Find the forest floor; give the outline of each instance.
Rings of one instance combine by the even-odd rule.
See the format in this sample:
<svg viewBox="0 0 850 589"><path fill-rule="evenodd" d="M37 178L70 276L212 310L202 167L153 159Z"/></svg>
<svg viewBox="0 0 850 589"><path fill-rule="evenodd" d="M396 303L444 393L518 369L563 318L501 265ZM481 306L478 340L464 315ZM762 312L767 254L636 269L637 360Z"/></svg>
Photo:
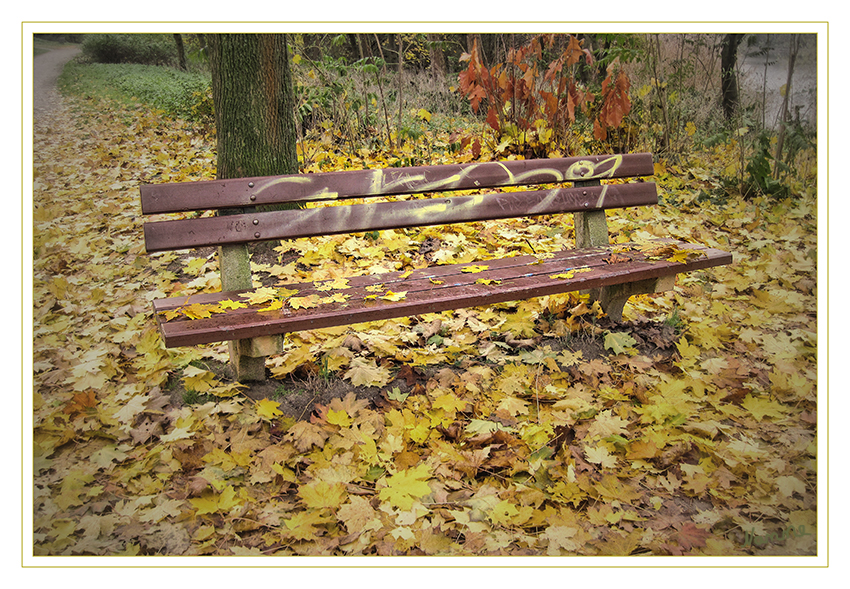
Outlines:
<svg viewBox="0 0 850 589"><path fill-rule="evenodd" d="M578 294L290 335L283 354L268 360L269 382L246 389L228 378L225 344L165 350L150 312L153 298L220 288L214 251L149 254L144 251L138 184L209 178L214 172L213 145L203 131L143 109L123 110L90 99L68 98L38 116L35 124L33 278L33 550L35 555L373 555L678 556L817 555L818 463L817 200L814 155L786 199L717 197L719 173L738 158L735 144L694 154L687 163L655 166L663 204L608 217L615 240L670 236L732 251L734 264L682 277L672 292L634 298L626 307L623 324L615 325ZM256 252L252 267L257 285L397 269L405 263L473 260L528 247L559 249L573 242L570 219L548 218L438 228L303 240ZM318 142L327 169L387 165L384 153L344 154ZM464 152L442 156L459 161L473 156Z"/></svg>

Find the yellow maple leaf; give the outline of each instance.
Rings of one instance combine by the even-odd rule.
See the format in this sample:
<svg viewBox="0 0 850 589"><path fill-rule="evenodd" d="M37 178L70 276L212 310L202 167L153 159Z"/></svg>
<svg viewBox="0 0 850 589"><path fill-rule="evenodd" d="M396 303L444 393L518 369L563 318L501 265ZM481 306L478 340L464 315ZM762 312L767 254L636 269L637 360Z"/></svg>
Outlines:
<svg viewBox="0 0 850 589"><path fill-rule="evenodd" d="M341 427L350 427L352 423L352 419L345 410L337 410L329 409L327 416L327 422L332 425L337 425Z"/></svg>
<svg viewBox="0 0 850 589"><path fill-rule="evenodd" d="M516 397L509 396L502 399L498 405L498 409L507 413L513 417L515 417L519 414L527 415L529 410L528 403Z"/></svg>
<svg viewBox="0 0 850 589"><path fill-rule="evenodd" d="M806 486L804 482L792 476L781 476L776 479L776 484L781 494L785 497L791 497L795 492L804 497L806 496Z"/></svg>
<svg viewBox="0 0 850 589"><path fill-rule="evenodd" d="M262 287L253 291L240 294L239 296L248 300L249 304L256 305L266 303L278 298L279 294L278 289L267 287Z"/></svg>
<svg viewBox="0 0 850 589"><path fill-rule="evenodd" d="M329 522L329 517L316 510L309 510L296 513L292 518L282 520L286 529L282 531L286 537L298 540L313 540L320 535L318 526L323 525Z"/></svg>
<svg viewBox="0 0 850 589"><path fill-rule="evenodd" d="M209 318L216 309L216 306L212 305L206 305L198 303L195 303L182 308L182 311L188 318L193 319Z"/></svg>
<svg viewBox="0 0 850 589"><path fill-rule="evenodd" d="M368 498L361 497L356 496L350 496L348 501L340 508L336 514L337 519L344 524L349 533L360 532L370 529L379 529L382 525L377 513L370 504Z"/></svg>
<svg viewBox="0 0 850 589"><path fill-rule="evenodd" d="M785 406L777 402L758 397L754 397L749 393L740 405L752 413L756 420L760 421L766 416L774 418L780 418L785 416L786 410Z"/></svg>
<svg viewBox="0 0 850 589"><path fill-rule="evenodd" d="M697 346L691 345L685 337L682 337L679 342L675 343L680 354L684 358L691 358L698 357L701 353L701 349Z"/></svg>
<svg viewBox="0 0 850 589"><path fill-rule="evenodd" d="M451 414L461 411L466 407L467 401L461 399L456 395L452 393L446 393L435 399L432 405L432 408L437 409L442 409Z"/></svg>
<svg viewBox="0 0 850 589"><path fill-rule="evenodd" d="M213 372L190 365L183 369L183 382L186 389L198 392L206 392L218 382Z"/></svg>
<svg viewBox="0 0 850 589"><path fill-rule="evenodd" d="M482 279L484 278L476 280L476 283L485 285L496 284L496 285L501 284L502 280L492 279Z"/></svg>
<svg viewBox="0 0 850 589"><path fill-rule="evenodd" d="M562 549L572 553L577 551L582 547L582 542L579 536L580 529L576 527L566 526L557 526L553 525L546 529L543 536L547 541L548 545L547 552L550 556L560 556Z"/></svg>
<svg viewBox="0 0 850 589"><path fill-rule="evenodd" d="M349 379L356 386L383 386L392 380L392 376L389 369L384 367L379 367L374 360L369 360L362 358L356 358L350 363L350 368L342 377Z"/></svg>
<svg viewBox="0 0 850 589"><path fill-rule="evenodd" d="M160 436L160 442L171 442L190 438L194 435L190 428L190 424L185 426L175 427L169 434Z"/></svg>
<svg viewBox="0 0 850 589"><path fill-rule="evenodd" d="M606 332L604 340L604 345L606 349L610 349L616 354L637 352L633 347L637 342L626 332L609 332Z"/></svg>
<svg viewBox="0 0 850 589"><path fill-rule="evenodd" d="M301 497L305 505L309 508L321 509L323 508L332 509L336 509L341 505L348 495L344 484L338 482L331 484L321 479L299 487L298 493Z"/></svg>
<svg viewBox="0 0 850 589"><path fill-rule="evenodd" d="M259 309L259 311L272 311L282 309L284 301L281 299L275 299L266 307Z"/></svg>
<svg viewBox="0 0 850 589"><path fill-rule="evenodd" d="M521 525L527 521L534 513L534 506L518 506L503 499L492 508L489 515L492 522L497 525L508 526L516 526Z"/></svg>
<svg viewBox="0 0 850 589"><path fill-rule="evenodd" d="M444 281L436 279L432 277L428 279L432 284L439 285L445 284L444 283Z"/></svg>
<svg viewBox="0 0 850 589"><path fill-rule="evenodd" d="M313 308L318 306L321 299L318 295L314 294L303 297L293 297L289 299L289 304L293 309L308 308Z"/></svg>
<svg viewBox="0 0 850 589"><path fill-rule="evenodd" d="M666 258L666 261L677 263L685 263L692 257L696 258L701 257L707 255L703 252L698 250L686 249L680 249L675 252L672 256Z"/></svg>
<svg viewBox="0 0 850 589"><path fill-rule="evenodd" d="M189 499L190 503L196 508L196 515L201 515L215 513L218 509L218 499L213 493L208 493L199 498L193 498Z"/></svg>
<svg viewBox="0 0 850 589"><path fill-rule="evenodd" d="M334 290L345 289L350 287L349 280L340 277L333 280L323 282L319 283L316 283L315 289L323 292L325 291Z"/></svg>
<svg viewBox="0 0 850 589"><path fill-rule="evenodd" d="M287 439L293 442L296 448L299 452L305 452L314 445L321 448L328 438L330 434L321 427L308 421L297 421L287 432Z"/></svg>
<svg viewBox="0 0 850 589"><path fill-rule="evenodd" d="M211 493L204 494L201 498L195 498L188 500L197 508L196 515L201 515L211 513L222 512L227 513L234 507L240 505L242 500L237 495L232 485L229 485L217 496Z"/></svg>
<svg viewBox="0 0 850 589"><path fill-rule="evenodd" d="M204 258L195 257L197 258L190 258L183 267L186 273L194 276L198 276L203 268L208 261Z"/></svg>
<svg viewBox="0 0 850 589"><path fill-rule="evenodd" d="M503 325L502 329L511 332L515 337L522 338L534 337L536 325L536 317L535 313L531 307L521 305L516 313L510 314Z"/></svg>
<svg viewBox="0 0 850 589"><path fill-rule="evenodd" d="M319 302L320 304L341 303L346 302L351 296L338 292L332 295L327 297L321 298Z"/></svg>
<svg viewBox="0 0 850 589"><path fill-rule="evenodd" d="M412 508L414 500L420 499L431 492L430 486L425 481L430 478L430 468L427 463L423 463L418 466L392 475L386 481L387 486L380 490L379 496L382 501L388 501L391 506L407 511Z"/></svg>
<svg viewBox="0 0 850 589"><path fill-rule="evenodd" d="M284 414L279 410L280 404L270 399L263 399L257 402L256 407L257 412L260 417L269 421Z"/></svg>
<svg viewBox="0 0 850 589"><path fill-rule="evenodd" d="M611 455L609 450L604 446L598 446L593 448L585 447L585 456L589 462L597 464L605 468L615 468L617 465L617 460L616 456Z"/></svg>
<svg viewBox="0 0 850 589"><path fill-rule="evenodd" d="M562 279L566 280L571 279L578 273L582 273L591 271L591 268L587 267L582 267L580 268L571 269L564 273L554 274L556 275L550 275L550 279Z"/></svg>
<svg viewBox="0 0 850 589"><path fill-rule="evenodd" d="M183 314L178 310L168 310L164 311L161 311L159 314L164 317L166 322L170 321L176 318L181 316Z"/></svg>
<svg viewBox="0 0 850 589"><path fill-rule="evenodd" d="M223 301L218 304L222 309L229 310L244 308L248 308L246 304L228 299Z"/></svg>
<svg viewBox="0 0 850 589"><path fill-rule="evenodd" d="M625 420L613 414L610 409L602 412L596 416L587 433L587 437L599 437L603 438L615 435L627 435L627 431L628 421Z"/></svg>
<svg viewBox="0 0 850 589"><path fill-rule="evenodd" d="M465 273L479 273L486 270L490 267L486 265L470 265L462 268L461 271Z"/></svg>
<svg viewBox="0 0 850 589"><path fill-rule="evenodd" d="M384 296L380 297L381 299L393 302L399 301L405 299L407 294L407 291L398 292L398 293L389 290Z"/></svg>

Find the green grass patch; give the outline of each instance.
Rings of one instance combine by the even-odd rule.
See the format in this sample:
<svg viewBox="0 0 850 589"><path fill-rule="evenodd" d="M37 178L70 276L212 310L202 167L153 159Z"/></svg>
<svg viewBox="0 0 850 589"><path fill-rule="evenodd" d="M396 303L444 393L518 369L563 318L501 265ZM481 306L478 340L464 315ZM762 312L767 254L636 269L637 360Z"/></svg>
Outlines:
<svg viewBox="0 0 850 589"><path fill-rule="evenodd" d="M141 103L171 115L198 122L211 122L213 115L210 75L198 72L185 72L172 68L138 64L108 64L71 62L65 68L58 82L61 92L88 98L103 98L127 105Z"/></svg>

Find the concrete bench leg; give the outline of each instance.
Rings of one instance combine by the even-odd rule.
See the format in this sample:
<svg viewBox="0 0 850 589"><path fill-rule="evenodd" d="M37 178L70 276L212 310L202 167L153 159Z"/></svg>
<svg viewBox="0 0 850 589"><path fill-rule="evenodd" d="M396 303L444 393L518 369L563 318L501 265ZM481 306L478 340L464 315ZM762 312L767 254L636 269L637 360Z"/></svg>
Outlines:
<svg viewBox="0 0 850 589"><path fill-rule="evenodd" d="M666 276L594 289L588 291L592 300L598 300L602 308L611 319L618 322L622 320L622 313L625 304L630 297L636 295L671 291L675 284L675 275Z"/></svg>
<svg viewBox="0 0 850 589"><path fill-rule="evenodd" d="M255 338L228 342L232 366L237 380L241 382L254 381L262 381L266 379L265 366L265 357L281 353L283 340L282 336L266 336Z"/></svg>
<svg viewBox="0 0 850 589"><path fill-rule="evenodd" d="M241 382L265 380L265 357L279 353L282 349L282 336L267 336L256 338L229 342L229 351L231 363L237 380ZM246 244L222 246L219 249L222 290L229 290L248 289L253 287L251 276L249 254Z"/></svg>

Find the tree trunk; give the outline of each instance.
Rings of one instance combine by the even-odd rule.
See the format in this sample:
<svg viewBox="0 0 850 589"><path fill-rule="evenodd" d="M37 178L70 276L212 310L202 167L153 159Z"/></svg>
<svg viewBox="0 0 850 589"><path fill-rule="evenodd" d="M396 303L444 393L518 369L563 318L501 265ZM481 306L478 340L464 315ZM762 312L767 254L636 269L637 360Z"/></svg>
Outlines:
<svg viewBox="0 0 850 589"><path fill-rule="evenodd" d="M403 107L404 105L403 92L403 75L404 53L404 45L401 33L396 35L398 47L397 85L398 116L396 130L397 128L397 140L400 145L402 141L401 136Z"/></svg>
<svg viewBox="0 0 850 589"><path fill-rule="evenodd" d="M296 145L297 137L294 113L294 95L289 67L285 34L215 34L208 35L217 142L217 178L222 179L289 174L298 172ZM279 340L259 339L230 342L231 363L239 381L265 380L265 358L258 350L267 350L279 345ZM220 267L223 291L253 288L247 245L220 247ZM228 213L250 212L254 209L236 209Z"/></svg>
<svg viewBox="0 0 850 589"><path fill-rule="evenodd" d="M359 33L355 35L358 48L359 59L364 59L368 57L372 56L372 53L368 37L364 34Z"/></svg>
<svg viewBox="0 0 850 589"><path fill-rule="evenodd" d="M790 120L789 105L793 73L796 60L799 50L799 34L793 34L790 39L789 52L789 61L787 77L780 116L781 116L776 149L774 159L774 177L778 177L779 166L782 156L787 125Z"/></svg>
<svg viewBox="0 0 850 589"><path fill-rule="evenodd" d="M221 179L294 173L298 170L296 147L297 136L294 115L294 95L288 59L285 35L271 34L218 34L209 36L213 96L217 137L217 177Z"/></svg>
<svg viewBox="0 0 850 589"><path fill-rule="evenodd" d="M442 79L446 73L446 67L445 54L439 44L439 39L437 35L429 33L425 35L428 44L430 61L430 67L432 74L435 78Z"/></svg>
<svg viewBox="0 0 850 589"><path fill-rule="evenodd" d="M662 116L662 120L663 130L661 152L666 154L670 149L671 145L670 126L671 128L668 112L668 101L666 93L666 85L659 73L659 69L661 65L661 47L659 35L655 33L655 43L650 45L652 49L651 54L652 56L651 61L655 83L655 88Z"/></svg>
<svg viewBox="0 0 850 589"><path fill-rule="evenodd" d="M482 42L481 35L477 33L473 34L466 34L467 47L466 52L471 54L476 41L478 42L479 56L481 62L487 67L488 61L487 63L485 51Z"/></svg>
<svg viewBox="0 0 850 589"><path fill-rule="evenodd" d="M173 34L177 48L178 58L178 65L181 70L186 71L187 67L184 44L181 34Z"/></svg>
<svg viewBox="0 0 850 589"><path fill-rule="evenodd" d="M734 113L738 106L739 100L736 72L737 50L744 34L728 34L724 36L721 45L721 97L724 114L727 120L731 120Z"/></svg>

